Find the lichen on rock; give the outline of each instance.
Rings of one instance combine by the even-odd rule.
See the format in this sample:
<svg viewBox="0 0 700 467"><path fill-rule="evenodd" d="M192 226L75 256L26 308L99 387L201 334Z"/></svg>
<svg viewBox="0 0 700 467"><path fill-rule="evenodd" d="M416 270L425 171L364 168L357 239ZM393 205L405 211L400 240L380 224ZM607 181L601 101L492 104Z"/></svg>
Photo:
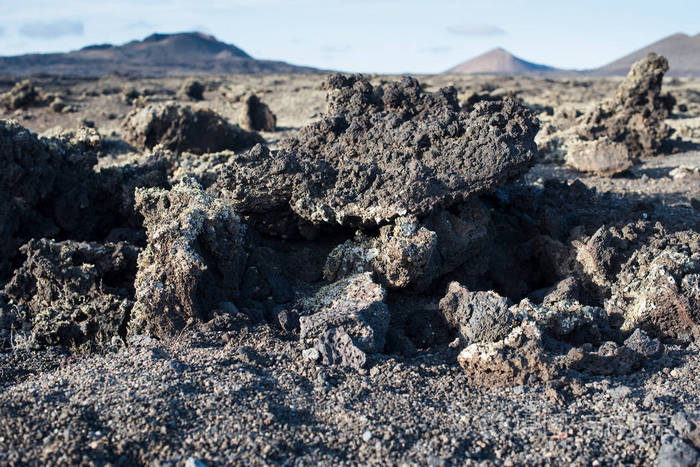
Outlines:
<svg viewBox="0 0 700 467"><path fill-rule="evenodd" d="M136 189L135 207L144 217L147 239L147 248L139 255L135 289L136 302L129 327L132 334L147 330L152 333L166 335L183 328L194 321L205 321L210 318L210 314L221 302L233 299L237 296L247 256L243 247L245 226L229 206L204 192L195 181L183 181L170 190L158 189Z"/></svg>

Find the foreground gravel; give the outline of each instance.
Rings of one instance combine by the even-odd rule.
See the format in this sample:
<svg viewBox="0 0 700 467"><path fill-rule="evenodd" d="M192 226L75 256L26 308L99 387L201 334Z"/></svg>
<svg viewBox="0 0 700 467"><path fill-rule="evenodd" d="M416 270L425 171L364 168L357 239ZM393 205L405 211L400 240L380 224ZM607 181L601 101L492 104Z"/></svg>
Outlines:
<svg viewBox="0 0 700 467"><path fill-rule="evenodd" d="M168 343L149 340L96 357L54 352L55 369L31 375L3 373L0 401L0 464L169 465L278 464L417 464L421 465L524 464L648 464L654 461L663 442L679 441L670 420L678 413L698 411L700 358L695 343L684 349L667 346L665 356L631 376L619 378L593 378L575 374L563 381L502 388L477 388L455 363L456 350L445 348L408 359L390 356L375 357L366 371L324 367L304 360L298 339L261 327L214 332L189 332ZM0 357L0 367L7 368L7 355ZM24 364L31 366L32 353L28 353Z"/></svg>

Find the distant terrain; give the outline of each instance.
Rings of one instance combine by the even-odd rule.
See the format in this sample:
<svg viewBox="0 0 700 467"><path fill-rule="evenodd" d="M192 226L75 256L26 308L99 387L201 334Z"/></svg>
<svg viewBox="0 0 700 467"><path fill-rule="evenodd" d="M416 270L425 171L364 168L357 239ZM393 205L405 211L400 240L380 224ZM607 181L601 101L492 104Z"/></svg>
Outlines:
<svg viewBox="0 0 700 467"><path fill-rule="evenodd" d="M515 56L509 52L501 48L496 48L474 58L460 64L446 71L449 74L518 74L516 75L538 74L559 71L552 67L527 61Z"/></svg>
<svg viewBox="0 0 700 467"><path fill-rule="evenodd" d="M693 36L681 33L677 33L662 39L601 67L587 70L573 70L561 69L528 61L516 56L501 48L497 48L464 62L446 71L447 74L488 74L546 76L597 76L601 77L610 76L622 76L626 75L632 64L646 56L649 52L654 52L669 59L670 69L667 76L678 77L684 76L693 77L700 77L700 33Z"/></svg>
<svg viewBox="0 0 700 467"><path fill-rule="evenodd" d="M643 48L629 54L615 61L597 69L589 71L592 76L610 76L626 74L631 65L651 52L665 56L669 61L670 69L667 75L674 76L700 76L700 33L693 36L680 33L669 36Z"/></svg>
<svg viewBox="0 0 700 467"><path fill-rule="evenodd" d="M79 77L97 77L115 73L120 73L144 77L179 76L196 73L205 74L227 74L231 73L244 74L267 73L309 73L316 72L315 68L292 65L284 62L255 59L242 50L233 45L218 41L215 37L195 32L171 34L154 34L141 41L134 41L121 45L106 44L89 46L79 50L66 53L32 54L8 57L0 57L0 73L6 75L23 76L39 74Z"/></svg>

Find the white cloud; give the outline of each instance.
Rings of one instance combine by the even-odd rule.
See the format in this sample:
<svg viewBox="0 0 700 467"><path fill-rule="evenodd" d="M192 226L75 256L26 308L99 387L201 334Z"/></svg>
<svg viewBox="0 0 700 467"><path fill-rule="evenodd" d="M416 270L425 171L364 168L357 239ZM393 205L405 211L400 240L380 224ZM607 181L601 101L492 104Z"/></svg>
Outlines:
<svg viewBox="0 0 700 467"><path fill-rule="evenodd" d="M84 32L84 26L81 21L67 20L59 20L50 22L36 22L26 23L21 26L19 30L21 35L29 38L46 39L52 39L60 37L75 35L81 36Z"/></svg>

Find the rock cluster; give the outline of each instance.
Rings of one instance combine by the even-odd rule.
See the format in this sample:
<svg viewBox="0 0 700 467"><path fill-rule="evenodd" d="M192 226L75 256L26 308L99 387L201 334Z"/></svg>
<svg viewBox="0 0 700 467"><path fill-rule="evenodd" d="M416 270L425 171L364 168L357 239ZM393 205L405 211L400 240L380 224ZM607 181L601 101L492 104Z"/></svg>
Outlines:
<svg viewBox="0 0 700 467"><path fill-rule="evenodd" d="M569 111L555 115L554 124L539 140L546 157L557 159L563 157L568 165L577 170L605 176L610 176L627 170L638 160L656 155L673 131L664 121L669 115L675 103L674 97L661 92L663 76L668 70L668 60L651 52L647 57L634 64L627 76L619 86L615 96L601 102L585 114L577 115Z"/></svg>
<svg viewBox="0 0 700 467"><path fill-rule="evenodd" d="M0 273L10 280L0 297L0 336L6 344L10 330L28 333L36 345L127 342L146 332L164 339L191 327L218 333L234 323L272 323L299 340L299 351L304 360L362 368L381 352L411 353L432 346L459 347L458 361L475 384L509 384L552 379L567 374L623 375L664 354L666 338L687 342L699 337L700 236L694 231L665 232L660 224L624 222L601 208L594 193L580 183L511 184L535 164L537 121L530 111L511 97L474 99L461 109L453 87L429 93L413 78L375 86L366 77L334 75L326 81L328 112L271 151L258 135L231 125L213 111L174 104L151 104L131 112L123 122L124 138L137 147L154 151L132 164L94 169L103 144L98 134L88 129L41 139L11 121L0 124ZM646 124L663 121L658 92L664 63L652 57L634 69L594 130L590 125L582 152L595 161L593 146L619 151L612 173L649 149L662 133L644 134ZM260 101L248 99L246 114L252 128L275 121Z"/></svg>

